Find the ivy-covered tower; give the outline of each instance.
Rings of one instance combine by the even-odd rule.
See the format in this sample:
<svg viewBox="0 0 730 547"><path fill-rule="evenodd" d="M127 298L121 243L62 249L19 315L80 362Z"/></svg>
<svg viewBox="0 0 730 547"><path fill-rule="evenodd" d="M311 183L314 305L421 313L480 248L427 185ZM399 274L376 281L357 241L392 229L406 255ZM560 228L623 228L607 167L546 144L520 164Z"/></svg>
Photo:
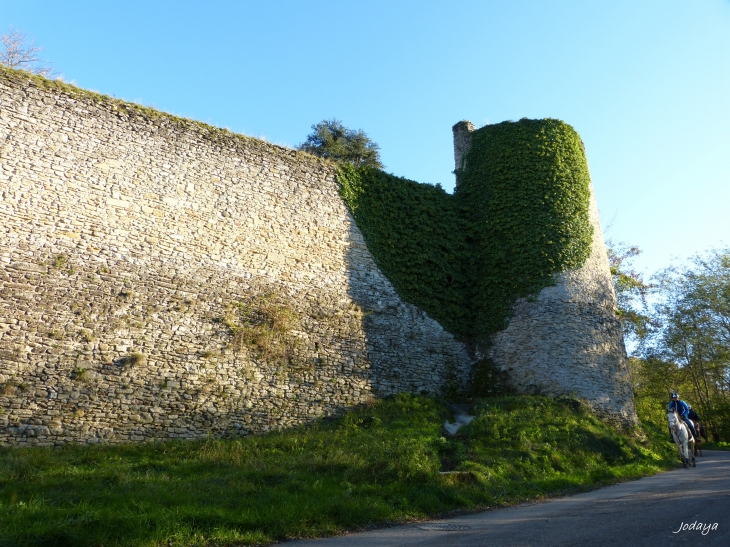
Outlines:
<svg viewBox="0 0 730 547"><path fill-rule="evenodd" d="M622 329L615 312L616 304L604 240L582 141L572 127L558 120L524 120L476 128L464 120L453 127L457 184L455 197L468 221L470 254L475 257L465 273L474 289L467 305L473 309L475 353L507 374L509 385L518 392L573 396L586 400L598 415L626 429L637 425Z"/></svg>

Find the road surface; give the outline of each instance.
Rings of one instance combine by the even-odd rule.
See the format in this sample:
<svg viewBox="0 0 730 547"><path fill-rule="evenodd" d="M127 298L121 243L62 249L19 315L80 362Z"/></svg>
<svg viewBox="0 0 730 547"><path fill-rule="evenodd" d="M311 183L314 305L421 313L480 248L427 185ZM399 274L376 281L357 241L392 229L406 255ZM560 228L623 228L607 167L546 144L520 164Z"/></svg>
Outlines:
<svg viewBox="0 0 730 547"><path fill-rule="evenodd" d="M430 547L508 547L637 546L646 547L684 545L701 546L708 545L730 547L730 452L706 451L695 469L679 469L581 494L444 520L419 523L330 538L287 542L287 547L386 547L407 546Z"/></svg>

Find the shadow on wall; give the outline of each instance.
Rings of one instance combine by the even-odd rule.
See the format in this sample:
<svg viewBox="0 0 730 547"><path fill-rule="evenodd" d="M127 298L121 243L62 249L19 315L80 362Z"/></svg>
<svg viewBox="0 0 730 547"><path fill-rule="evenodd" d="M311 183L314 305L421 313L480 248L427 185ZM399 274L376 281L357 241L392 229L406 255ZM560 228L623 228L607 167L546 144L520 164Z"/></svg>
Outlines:
<svg viewBox="0 0 730 547"><path fill-rule="evenodd" d="M462 386L470 362L462 346L421 310L402 301L373 262L354 224L349 230L350 245L346 251L348 285L313 302L312 295L267 279L202 269L157 271L120 260L113 264L67 253L61 262L55 255L39 256L36 248L34 262L15 262L4 268L3 315L9 318L15 308L18 324L0 339L0 405L6 410L0 417L0 444L37 445L71 442L124 442L239 435L296 426L368 401L373 396L387 396L397 392L434 393L453 386ZM282 315L281 340L275 339Z"/></svg>
<svg viewBox="0 0 730 547"><path fill-rule="evenodd" d="M122 258L91 256L69 243L60 254L58 245L18 245L9 264L3 265L0 316L12 319L0 342L0 443L38 445L72 442L126 442L236 435L301 425L367 401L374 395L383 397L397 392L432 393L463 383L470 362L462 345L417 307L403 302L374 263L357 228L351 220L344 235L349 243L342 258L345 282L324 291L322 279L303 287L242 272L167 264L134 264ZM269 335L276 330L276 312L296 314L285 330L293 345L277 348Z"/></svg>
<svg viewBox="0 0 730 547"><path fill-rule="evenodd" d="M401 300L375 266L339 194L333 165L311 156L60 84L0 69L2 164L0 182L10 189L0 195L0 224L5 230L0 253L0 444L41 444L103 440L119 442L265 431L277 427L292 427L396 391L436 393L453 374L454 363L469 363L459 345L423 312ZM275 315L280 307L296 312L296 324L283 325ZM277 335L290 341L277 347Z"/></svg>
<svg viewBox="0 0 730 547"><path fill-rule="evenodd" d="M0 339L0 443L39 444L103 440L120 442L250 433L298 425L366 401L371 397L360 314L347 302L337 303L337 298L315 302L285 284L251 276L204 270L158 272L122 261L107 265L68 253L63 270L53 267L52 255L32 263L12 263L3 270L5 284L0 309L3 317L14 317L12 327Z"/></svg>
<svg viewBox="0 0 730 547"><path fill-rule="evenodd" d="M349 231L349 244L346 256L349 297L362 309L363 320L362 324L365 332L372 389L375 396L382 397L401 392L420 394L451 394L465 390L471 369L472 360L467 353L465 345L458 341L437 322L417 307L402 300L390 282L376 265L355 222L351 219Z"/></svg>

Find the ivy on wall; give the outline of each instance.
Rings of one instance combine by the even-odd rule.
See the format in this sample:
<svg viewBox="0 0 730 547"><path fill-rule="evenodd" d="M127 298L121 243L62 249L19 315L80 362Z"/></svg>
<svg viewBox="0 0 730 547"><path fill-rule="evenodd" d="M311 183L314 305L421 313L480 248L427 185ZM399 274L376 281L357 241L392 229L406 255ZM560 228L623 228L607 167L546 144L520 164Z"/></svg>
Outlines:
<svg viewBox="0 0 730 547"><path fill-rule="evenodd" d="M464 222L460 217L453 197L439 187L419 183L392 175L371 167L358 168L351 165L343 165L338 168L338 180L341 185L341 194L351 210L377 265L391 281L401 297L422 309L450 332L464 334L468 331L466 324L468 309L463 301L464 283L462 259L468 254L463 234Z"/></svg>
<svg viewBox="0 0 730 547"><path fill-rule="evenodd" d="M483 339L506 327L515 299L533 295L554 282L557 273L582 266L590 253L592 230L588 217L589 173L581 140L573 127L554 119L523 120L486 126L472 133L472 146L466 158L466 169L456 172L458 183L455 195L448 195L443 189L397 177L372 168L338 167L342 196L350 208L378 266L391 281L401 297L421 308L450 332L465 337Z"/></svg>
<svg viewBox="0 0 730 547"><path fill-rule="evenodd" d="M458 190L454 198L461 203L474 242L470 246L472 271L467 274L473 281L476 321L474 334L486 335L505 329L514 301L518 298L537 294L545 287L553 283L557 273L582 266L590 254L592 231L588 215L590 179L584 149L579 136L572 127L559 120L551 119L535 120L523 119L517 122L506 122L486 126L472 133L472 146L466 158L466 170L457 173Z"/></svg>

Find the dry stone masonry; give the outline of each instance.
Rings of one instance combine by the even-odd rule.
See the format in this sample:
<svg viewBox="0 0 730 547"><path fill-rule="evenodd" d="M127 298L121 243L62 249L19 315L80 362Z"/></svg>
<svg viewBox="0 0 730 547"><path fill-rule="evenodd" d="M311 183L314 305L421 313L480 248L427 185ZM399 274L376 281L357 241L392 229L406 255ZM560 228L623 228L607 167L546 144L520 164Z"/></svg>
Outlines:
<svg viewBox="0 0 730 547"><path fill-rule="evenodd" d="M351 216L339 195L332 165L311 156L12 71L0 71L0 444L43 445L71 442L125 442L244 434L297 425L394 392L434 393L466 380L470 361L462 345L420 310L401 300L374 263Z"/></svg>
<svg viewBox="0 0 730 547"><path fill-rule="evenodd" d="M488 354L499 368L507 372L512 385L518 392L577 397L588 402L596 415L620 427L632 429L638 425L621 325L615 313L616 301L592 186L589 215L594 229L591 255L582 268L565 272L559 276L555 285L542 290L535 300L520 299L515 305L513 315L507 328L495 336Z"/></svg>
<svg viewBox="0 0 730 547"><path fill-rule="evenodd" d="M633 429L638 426L624 341L620 322L615 313L617 305L593 188L591 183L588 215L593 231L590 257L581 268L567 271L558 276L554 285L545 288L534 298L517 300L507 328L493 336L485 355L501 370L507 373L511 387L520 393L535 393L553 396L570 396L586 400L596 415L621 428ZM456 170L465 169L464 160L471 146L470 134L476 127L469 122L463 121L453 126Z"/></svg>
<svg viewBox="0 0 730 547"><path fill-rule="evenodd" d="M0 445L42 445L70 443L127 442L249 434L298 425L397 392L432 393L465 387L475 355L418 308L402 300L374 262L351 215L339 195L333 164L312 156L12 70L0 69ZM496 337L489 354L519 390L574 395L588 399L597 411L622 426L636 423L625 357L602 239L596 237L590 261L580 270L563 273L557 285L544 290L534 302L518 301L510 326ZM455 143L457 162L468 153L470 124L465 124ZM601 236L595 203L591 204L595 233Z"/></svg>

